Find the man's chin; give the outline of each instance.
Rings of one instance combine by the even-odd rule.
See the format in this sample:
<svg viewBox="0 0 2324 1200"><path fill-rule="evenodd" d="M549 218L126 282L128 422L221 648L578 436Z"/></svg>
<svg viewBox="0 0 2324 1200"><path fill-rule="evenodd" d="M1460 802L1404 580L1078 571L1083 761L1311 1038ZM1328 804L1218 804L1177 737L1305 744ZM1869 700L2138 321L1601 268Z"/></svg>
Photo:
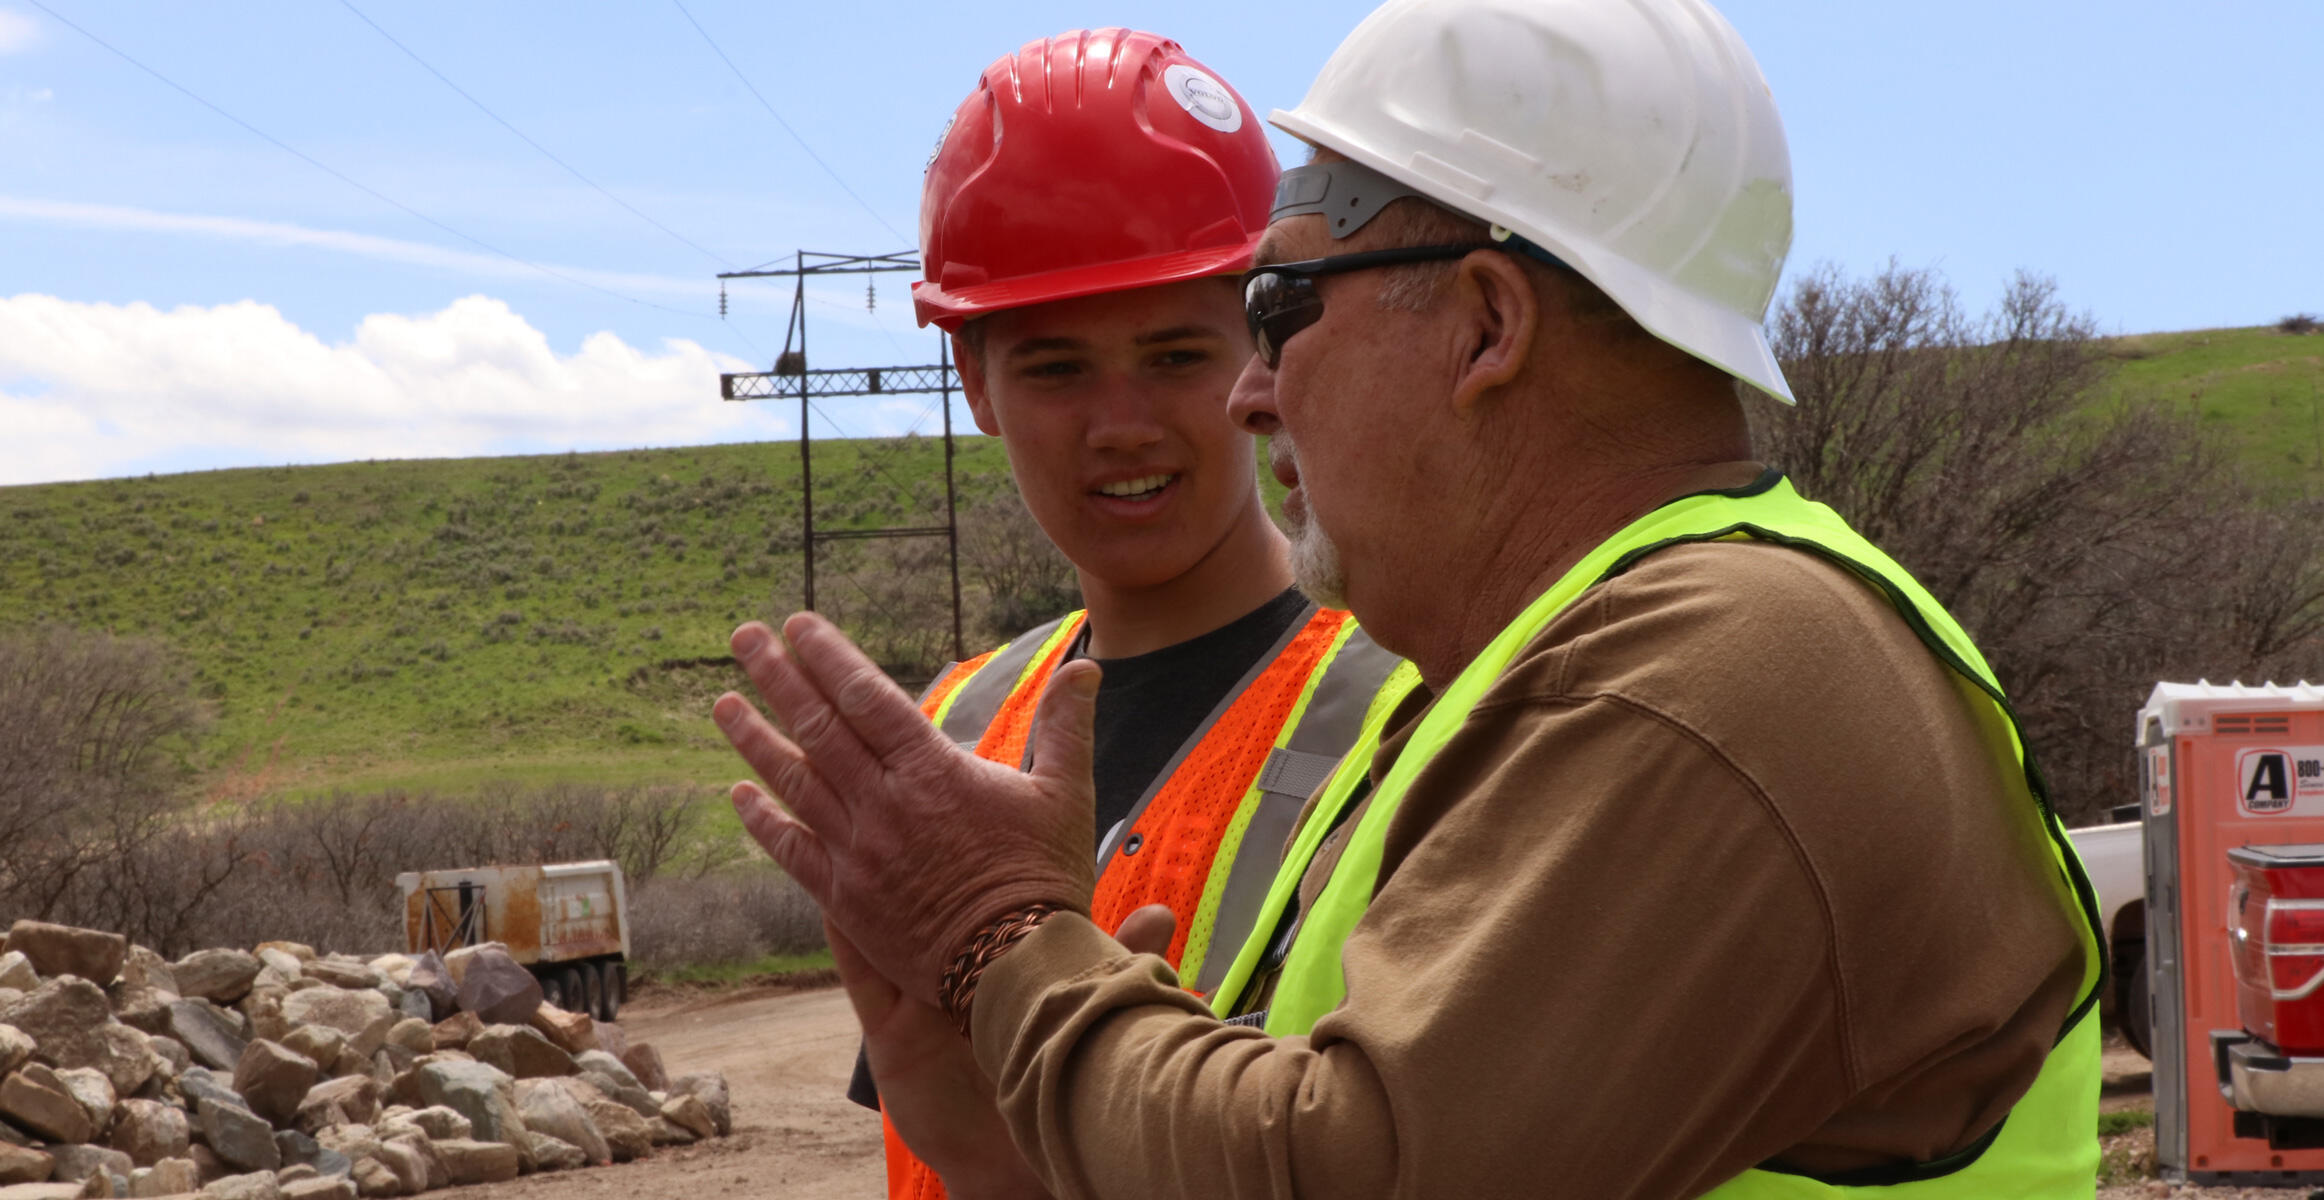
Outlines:
<svg viewBox="0 0 2324 1200"><path fill-rule="evenodd" d="M1311 520L1300 522L1294 533L1291 548L1291 563L1295 581L1301 592L1321 607L1335 609L1346 609L1347 580L1337 547Z"/></svg>

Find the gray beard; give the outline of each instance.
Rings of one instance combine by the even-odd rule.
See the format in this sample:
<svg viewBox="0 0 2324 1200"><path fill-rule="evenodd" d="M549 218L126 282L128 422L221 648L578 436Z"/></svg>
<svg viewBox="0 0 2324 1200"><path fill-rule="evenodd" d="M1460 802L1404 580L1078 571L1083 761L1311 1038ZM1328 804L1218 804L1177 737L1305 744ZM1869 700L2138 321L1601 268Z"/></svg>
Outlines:
<svg viewBox="0 0 2324 1200"><path fill-rule="evenodd" d="M1338 547L1314 519L1311 501L1303 493L1303 508L1297 513L1285 513L1291 545L1291 564L1298 589L1322 608L1346 609L1347 580ZM1296 451L1289 433L1279 430L1270 436L1270 459L1296 461Z"/></svg>

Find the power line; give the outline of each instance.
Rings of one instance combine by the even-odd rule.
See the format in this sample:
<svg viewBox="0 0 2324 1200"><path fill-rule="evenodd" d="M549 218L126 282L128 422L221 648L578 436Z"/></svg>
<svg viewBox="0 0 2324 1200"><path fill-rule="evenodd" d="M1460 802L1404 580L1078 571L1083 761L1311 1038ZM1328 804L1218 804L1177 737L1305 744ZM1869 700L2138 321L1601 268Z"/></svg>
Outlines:
<svg viewBox="0 0 2324 1200"><path fill-rule="evenodd" d="M897 231L824 160L756 88L687 9L682 0L672 0L673 4L732 73L818 166L869 215L899 242L913 245L916 241Z"/></svg>
<svg viewBox="0 0 2324 1200"><path fill-rule="evenodd" d="M448 225L370 187L320 161L206 99L58 13L42 0L28 0L32 5L147 74L254 135L344 183L427 224L493 254L556 279L641 306L690 317L715 320L710 314L688 311L644 300L580 279L516 255Z"/></svg>
<svg viewBox="0 0 2324 1200"><path fill-rule="evenodd" d="M670 228L606 189L513 125L445 75L355 6L351 0L340 0L343 6L425 70L523 142L610 201L674 239L723 265L732 266L730 261Z"/></svg>

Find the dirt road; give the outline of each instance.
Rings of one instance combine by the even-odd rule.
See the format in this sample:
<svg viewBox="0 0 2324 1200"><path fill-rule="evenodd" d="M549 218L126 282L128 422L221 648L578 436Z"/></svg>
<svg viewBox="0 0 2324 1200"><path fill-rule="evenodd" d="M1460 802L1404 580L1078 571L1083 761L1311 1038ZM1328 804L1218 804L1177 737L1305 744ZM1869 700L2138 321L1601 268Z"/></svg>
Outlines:
<svg viewBox="0 0 2324 1200"><path fill-rule="evenodd" d="M688 1001L643 1000L624 1011L622 1025L632 1038L653 1043L671 1075L700 1070L723 1070L729 1083L735 1122L733 1136L690 1147L662 1149L650 1160L601 1168L530 1176L505 1184L462 1189L462 1200L547 1200L645 1200L761 1197L806 1200L861 1200L885 1194L878 1119L841 1095L854 1061L858 1035L844 996L836 987L803 992L741 991Z"/></svg>
<svg viewBox="0 0 2324 1200"><path fill-rule="evenodd" d="M734 1136L690 1147L662 1149L650 1160L618 1166L531 1176L508 1183L462 1190L463 1200L644 1200L761 1197L806 1200L868 1200L885 1192L877 1119L842 1097L858 1039L843 993L829 987L804 991L742 990L689 999L647 998L627 1009L622 1023L633 1039L653 1042L671 1074L714 1069L727 1073L735 1115ZM2099 1189L2099 1200L2303 1200L2303 1190L2175 1187L2135 1176L2151 1166L2152 1131L2144 1128L2109 1141L2109 1155L2127 1158L2133 1178ZM2152 1108L2147 1065L2137 1054L2115 1044L2106 1053L2105 1112Z"/></svg>

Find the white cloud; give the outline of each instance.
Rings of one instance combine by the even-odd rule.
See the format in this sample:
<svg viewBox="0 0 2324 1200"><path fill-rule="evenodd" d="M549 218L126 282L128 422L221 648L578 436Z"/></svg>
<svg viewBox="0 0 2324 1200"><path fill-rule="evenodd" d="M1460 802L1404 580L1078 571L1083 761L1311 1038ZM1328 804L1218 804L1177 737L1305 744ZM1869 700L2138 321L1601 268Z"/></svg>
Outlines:
<svg viewBox="0 0 2324 1200"><path fill-rule="evenodd" d="M31 16L11 9L0 9L0 54L12 53L27 49L39 40L39 26Z"/></svg>
<svg viewBox="0 0 2324 1200"><path fill-rule="evenodd" d="M292 223L0 194L0 219L79 229L189 236L314 249L422 267L465 278L518 279L540 283L545 277L536 269L502 256L343 230L318 229ZM860 286L851 282L809 287L808 297L820 306L814 318L880 334L893 341L902 333L919 334L909 313L909 284L893 275L881 287L889 311L878 316L865 310ZM707 314L712 279L618 272L555 264L542 264L568 278L626 295L682 302ZM728 292L735 301L751 300L762 310L786 311L793 295L789 280L732 281Z"/></svg>
<svg viewBox="0 0 2324 1200"><path fill-rule="evenodd" d="M42 87L29 92L29 99L36 103L46 103L53 100L55 94L52 88Z"/></svg>
<svg viewBox="0 0 2324 1200"><path fill-rule="evenodd" d="M120 306L23 293L0 303L0 484L101 477L196 467L678 445L791 436L795 430L780 406L721 402L715 376L752 367L687 340L666 339L657 352L632 347L610 332L591 335L571 354L559 354L541 333L499 299L475 294L426 315L373 314L345 342L329 343L256 301L163 311L143 302Z"/></svg>

